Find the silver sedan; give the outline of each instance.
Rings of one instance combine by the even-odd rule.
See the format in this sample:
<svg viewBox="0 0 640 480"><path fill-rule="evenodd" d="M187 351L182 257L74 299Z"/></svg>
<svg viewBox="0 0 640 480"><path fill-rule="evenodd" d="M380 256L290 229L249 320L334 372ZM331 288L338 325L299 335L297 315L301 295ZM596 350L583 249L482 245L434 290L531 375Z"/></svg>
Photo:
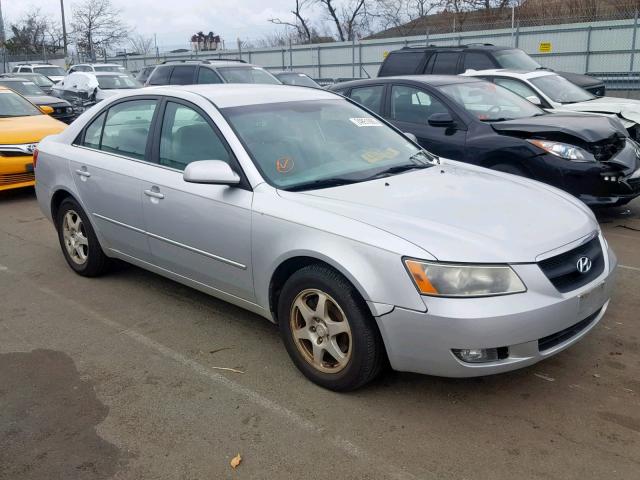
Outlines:
<svg viewBox="0 0 640 480"><path fill-rule="evenodd" d="M396 370L455 377L486 375L531 365L575 343L597 324L608 306L616 262L590 210L574 198L550 186L495 171L435 158L374 114L331 92L297 87L257 85L204 85L137 90L110 98L87 111L63 133L44 139L35 156L38 201L44 213L54 222L67 264L81 276L105 274L113 258L121 259L258 313L279 325L283 341L295 365L313 382L333 390L352 390L372 380L387 362Z"/></svg>

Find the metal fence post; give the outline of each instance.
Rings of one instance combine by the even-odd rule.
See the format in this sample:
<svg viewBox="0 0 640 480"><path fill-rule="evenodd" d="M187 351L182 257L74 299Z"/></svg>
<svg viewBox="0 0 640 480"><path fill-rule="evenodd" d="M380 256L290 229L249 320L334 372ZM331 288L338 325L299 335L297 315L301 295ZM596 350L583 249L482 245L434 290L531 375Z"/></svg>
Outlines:
<svg viewBox="0 0 640 480"><path fill-rule="evenodd" d="M518 18L517 24L515 38L515 47L517 48L519 47L519 43L520 25L520 21Z"/></svg>
<svg viewBox="0 0 640 480"><path fill-rule="evenodd" d="M321 48L319 45L317 48L317 58L318 74L318 78L322 78L321 71Z"/></svg>
<svg viewBox="0 0 640 480"><path fill-rule="evenodd" d="M282 70L285 70L285 49L282 49L281 54L282 66Z"/></svg>
<svg viewBox="0 0 640 480"><path fill-rule="evenodd" d="M359 41L359 51L358 55L359 63L359 78L362 78L362 71L363 67L362 62L362 45Z"/></svg>
<svg viewBox="0 0 640 480"><path fill-rule="evenodd" d="M590 66L591 42L592 28L591 24L590 26L589 24L587 31L587 41L586 52L585 69L585 73L589 74Z"/></svg>
<svg viewBox="0 0 640 480"><path fill-rule="evenodd" d="M632 45L630 61L629 74L631 75L633 71L636 46L637 31L638 25L638 11L636 8L634 15L633 35L632 38Z"/></svg>
<svg viewBox="0 0 640 480"><path fill-rule="evenodd" d="M355 78L355 35L353 39L352 37L352 78Z"/></svg>

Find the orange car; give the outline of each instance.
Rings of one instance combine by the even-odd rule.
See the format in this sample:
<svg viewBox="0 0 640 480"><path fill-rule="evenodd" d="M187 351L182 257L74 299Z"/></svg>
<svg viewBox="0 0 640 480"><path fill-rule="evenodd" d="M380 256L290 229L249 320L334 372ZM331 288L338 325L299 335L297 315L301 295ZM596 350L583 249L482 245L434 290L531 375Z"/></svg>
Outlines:
<svg viewBox="0 0 640 480"><path fill-rule="evenodd" d="M0 86L0 191L9 189L33 186L35 182L33 167L33 154L38 142L48 135L60 133L67 125L49 116L52 111L51 107L44 107L40 109L20 95L11 90Z"/></svg>

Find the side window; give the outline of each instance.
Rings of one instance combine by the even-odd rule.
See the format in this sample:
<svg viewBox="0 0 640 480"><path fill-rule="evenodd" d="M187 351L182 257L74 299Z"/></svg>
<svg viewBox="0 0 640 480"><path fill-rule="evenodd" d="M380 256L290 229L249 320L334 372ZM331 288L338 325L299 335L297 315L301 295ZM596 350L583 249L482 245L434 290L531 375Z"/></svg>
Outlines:
<svg viewBox="0 0 640 480"><path fill-rule="evenodd" d="M204 67L200 67L198 72L198 76L197 83L200 84L213 84L222 83L220 78L212 69Z"/></svg>
<svg viewBox="0 0 640 480"><path fill-rule="evenodd" d="M492 61L486 54L478 52L469 52L465 54L464 61L464 65L463 72L469 69L478 70L484 70L496 68Z"/></svg>
<svg viewBox="0 0 640 480"><path fill-rule="evenodd" d="M101 150L131 157L137 159L144 159L149 131L154 112L157 105L157 100L133 100L117 104L109 109L104 126L101 144Z"/></svg>
<svg viewBox="0 0 640 480"><path fill-rule="evenodd" d="M171 75L169 83L172 85L186 85L194 83L194 76L196 67L192 65L188 66L175 66Z"/></svg>
<svg viewBox="0 0 640 480"><path fill-rule="evenodd" d="M100 145L104 121L106 116L106 112L103 112L86 128L82 145L91 148L100 149Z"/></svg>
<svg viewBox="0 0 640 480"><path fill-rule="evenodd" d="M71 67L68 71L67 73L70 74L76 71L76 67Z"/></svg>
<svg viewBox="0 0 640 480"><path fill-rule="evenodd" d="M391 115L393 119L400 121L412 123L426 124L429 117L435 113L448 113L447 107L436 98L424 91L411 86L393 85L391 95Z"/></svg>
<svg viewBox="0 0 640 480"><path fill-rule="evenodd" d="M12 73L15 73L19 71L19 67L13 67L12 69Z"/></svg>
<svg viewBox="0 0 640 480"><path fill-rule="evenodd" d="M379 85L375 86L352 88L349 97L361 105L379 114L381 113L381 107L384 89L384 85Z"/></svg>
<svg viewBox="0 0 640 480"><path fill-rule="evenodd" d="M171 72L173 67L169 66L158 66L153 72L149 80L149 85L168 85L170 76L171 76Z"/></svg>
<svg viewBox="0 0 640 480"><path fill-rule="evenodd" d="M531 96L539 96L536 92L527 85L520 81L508 78L503 78L497 77L493 80L496 84L501 86L524 98Z"/></svg>
<svg viewBox="0 0 640 480"><path fill-rule="evenodd" d="M401 52L392 52L388 55L383 64L380 71L379 76L386 76L402 74L414 74L422 61L425 53L420 51L412 52Z"/></svg>
<svg viewBox="0 0 640 480"><path fill-rule="evenodd" d="M184 105L168 101L165 111L161 130L159 164L183 171L189 163L200 160L221 160L230 163L230 155L218 135L201 115L193 109Z"/></svg>
<svg viewBox="0 0 640 480"><path fill-rule="evenodd" d="M435 62L433 66L432 74L458 74L457 65L461 54L458 52L439 52L435 57Z"/></svg>

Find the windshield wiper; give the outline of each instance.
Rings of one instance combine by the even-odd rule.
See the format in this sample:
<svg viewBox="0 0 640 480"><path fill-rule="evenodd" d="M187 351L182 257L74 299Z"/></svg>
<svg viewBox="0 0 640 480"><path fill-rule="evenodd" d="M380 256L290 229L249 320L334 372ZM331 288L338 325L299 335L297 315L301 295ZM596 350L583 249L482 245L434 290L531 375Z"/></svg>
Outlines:
<svg viewBox="0 0 640 480"><path fill-rule="evenodd" d="M306 182L288 187L282 188L282 190L289 191L295 191L310 190L345 185L355 183L362 181L361 179L355 179L335 177L333 178L319 179L314 181Z"/></svg>
<svg viewBox="0 0 640 480"><path fill-rule="evenodd" d="M432 164L424 163L415 163L399 165L393 166L383 170L371 176L366 178L366 180L370 180L384 177L416 169L421 169L428 168L433 166Z"/></svg>

